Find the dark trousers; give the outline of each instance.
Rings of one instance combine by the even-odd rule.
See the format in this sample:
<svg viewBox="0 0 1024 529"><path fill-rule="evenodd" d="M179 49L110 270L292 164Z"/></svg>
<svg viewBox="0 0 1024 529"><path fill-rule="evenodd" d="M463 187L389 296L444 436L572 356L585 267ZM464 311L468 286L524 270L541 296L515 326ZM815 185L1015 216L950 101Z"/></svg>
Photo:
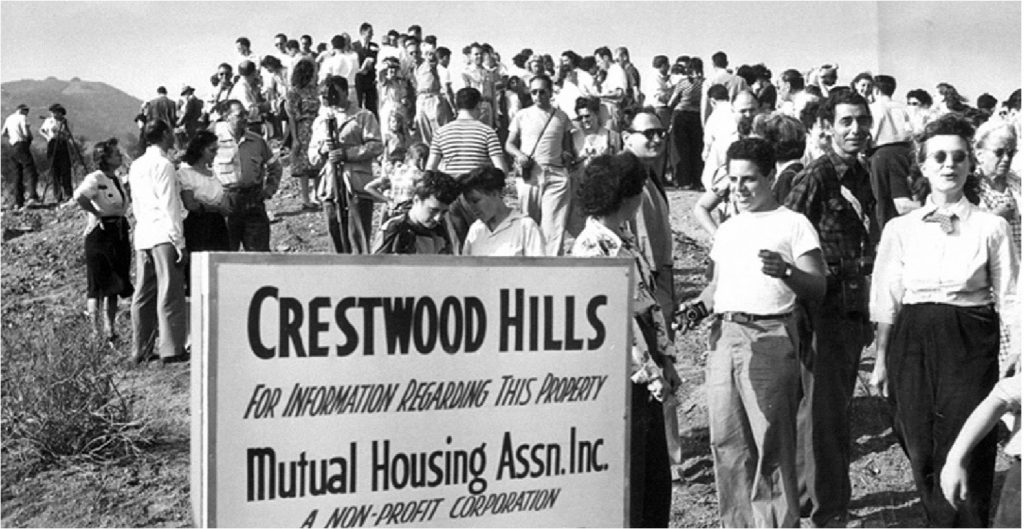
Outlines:
<svg viewBox="0 0 1024 529"><path fill-rule="evenodd" d="M810 310L814 335L812 359L804 364L801 376L804 393L798 412L798 477L802 506L812 505L810 516L814 525L823 526L830 520L846 513L850 501L851 488L848 470L851 458L850 407L855 387L862 349L872 340L872 326L862 318L856 316L848 317L840 299L834 295L827 296L823 305L815 310Z"/></svg>
<svg viewBox="0 0 1024 529"><path fill-rule="evenodd" d="M894 202L894 198L912 198L910 178L913 162L912 145L908 142L881 146L874 151L870 158L870 182L877 202L875 212L880 227L884 227L885 223L898 215Z"/></svg>
<svg viewBox="0 0 1024 529"><path fill-rule="evenodd" d="M52 145L48 148L51 178L52 178L54 195L57 202L62 202L66 199L70 199L73 195L72 180L72 165L71 154L67 142L58 140L51 140Z"/></svg>
<svg viewBox="0 0 1024 529"><path fill-rule="evenodd" d="M349 198L347 217L348 230L343 230L340 215L345 214L338 209L335 201L325 201L323 205L324 216L328 226L328 230L336 253L367 254L372 253L369 234L371 233L374 202L370 199L353 196Z"/></svg>
<svg viewBox="0 0 1024 529"><path fill-rule="evenodd" d="M894 430L911 464L914 480L931 527L983 527L987 526L993 481L997 439L995 429L976 446L966 463L968 482L967 501L953 507L944 499L940 484L940 473L951 445L971 412L990 393L998 378L999 319L992 307L958 307L951 305L930 303L903 306L892 329L886 358L890 400L894 410Z"/></svg>
<svg viewBox="0 0 1024 529"><path fill-rule="evenodd" d="M368 110L377 116L378 110L378 91L376 85L366 86L360 86L357 84L356 89L358 105L360 107Z"/></svg>
<svg viewBox="0 0 1024 529"><path fill-rule="evenodd" d="M703 148L703 129L699 112L683 111L673 113L673 122L672 126L674 146L677 152L678 160L674 169L674 179L677 186L699 186L704 164L701 155Z"/></svg>
<svg viewBox="0 0 1024 529"><path fill-rule="evenodd" d="M671 479L668 452L665 436L663 411L661 402L651 399L645 384L632 384L631 399L629 473L629 527L667 527L671 505Z"/></svg>
<svg viewBox="0 0 1024 529"><path fill-rule="evenodd" d="M22 141L14 144L12 148L11 161L15 168L14 193L15 205L18 207L24 206L26 186L30 199L39 200L37 189L38 177L38 173L31 150L29 141Z"/></svg>

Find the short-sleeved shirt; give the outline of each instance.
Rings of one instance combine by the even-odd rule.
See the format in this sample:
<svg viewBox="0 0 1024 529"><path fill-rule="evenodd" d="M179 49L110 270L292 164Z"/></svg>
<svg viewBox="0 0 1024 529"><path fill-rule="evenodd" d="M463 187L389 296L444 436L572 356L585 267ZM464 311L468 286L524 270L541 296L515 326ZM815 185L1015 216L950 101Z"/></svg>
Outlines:
<svg viewBox="0 0 1024 529"><path fill-rule="evenodd" d="M353 43L353 47L357 54L360 69L367 58L373 58L376 62L380 49L379 44L372 42L365 46L362 42L358 41ZM373 69L366 73L357 73L356 78L356 86L361 89L370 89L374 87L376 75Z"/></svg>
<svg viewBox="0 0 1024 529"><path fill-rule="evenodd" d="M121 182L111 179L103 171L95 171L85 176L82 182L76 189L74 193L74 197L84 197L88 199L99 213L101 217L116 217L125 215L128 207L128 199ZM97 223L95 215L88 215L87 233L93 229Z"/></svg>
<svg viewBox="0 0 1024 529"><path fill-rule="evenodd" d="M441 170L446 173L455 176L467 173L479 167L492 165L491 157L501 157L502 153L500 142L494 130L486 125L474 119L456 119L440 128L435 135L430 147L431 154L438 156L442 161Z"/></svg>
<svg viewBox="0 0 1024 529"><path fill-rule="evenodd" d="M216 179L211 171L204 169L200 169L183 162L177 171L178 180L182 191L191 191L195 199L206 206L215 206L221 204L224 194L224 190L219 180Z"/></svg>
<svg viewBox="0 0 1024 529"><path fill-rule="evenodd" d="M483 221L478 219L470 227L466 238L463 255L480 256L545 256L545 242L538 226L531 218L517 211L512 211L492 232Z"/></svg>
<svg viewBox="0 0 1024 529"><path fill-rule="evenodd" d="M520 150L525 154L529 155L533 152L532 158L539 164L562 167L563 139L572 124L565 112L554 108L550 111L545 111L534 105L521 110L512 119L509 127L510 135L518 133L520 140Z"/></svg>
<svg viewBox="0 0 1024 529"><path fill-rule="evenodd" d="M769 250L779 253L784 261L793 265L797 258L820 247L817 234L809 221L802 215L782 207L763 212L743 212L727 220L716 232L710 255L715 264L718 279L714 296L715 312L736 311L762 315L780 314L792 311L796 305L796 294L780 279L768 276L762 272L762 262L758 255L761 250Z"/></svg>

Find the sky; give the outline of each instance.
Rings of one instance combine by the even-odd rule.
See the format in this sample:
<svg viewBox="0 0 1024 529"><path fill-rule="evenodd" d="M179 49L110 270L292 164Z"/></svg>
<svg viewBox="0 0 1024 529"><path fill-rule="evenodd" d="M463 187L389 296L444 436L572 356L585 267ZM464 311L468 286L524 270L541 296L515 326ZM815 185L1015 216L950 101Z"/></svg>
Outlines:
<svg viewBox="0 0 1024 529"><path fill-rule="evenodd" d="M983 92L990 92L1001 101L1021 85L1021 2L694 2L442 1L424 2L171 2L21 2L0 0L0 80L58 78L105 82L141 99L150 99L161 84L176 95L183 83L195 86L200 97L209 91L209 77L220 62L238 63L233 41L240 36L249 37L257 54L270 52L275 33L286 33L291 39L309 33L318 43L344 31L356 37L361 22L373 23L377 41L391 27L402 31L415 22L456 53L473 40L490 42L507 62L524 46L556 56L568 48L586 56L599 46L627 46L643 74L655 54L701 56L710 70L710 54L723 49L729 56L731 67L764 62L777 75L789 67L804 71L826 62L839 64L840 83L846 84L860 71L894 75L899 95L912 88L925 88L934 95L937 82L950 82L973 101Z"/></svg>

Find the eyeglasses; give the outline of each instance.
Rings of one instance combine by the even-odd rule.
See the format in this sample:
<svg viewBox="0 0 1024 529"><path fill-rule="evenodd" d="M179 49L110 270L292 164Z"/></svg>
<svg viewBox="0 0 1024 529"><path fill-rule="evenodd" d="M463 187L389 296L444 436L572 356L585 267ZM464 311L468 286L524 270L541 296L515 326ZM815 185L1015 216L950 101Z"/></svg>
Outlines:
<svg viewBox="0 0 1024 529"><path fill-rule="evenodd" d="M1004 148L1000 148L992 151L994 155L998 158L1002 158L1005 156L1009 158L1013 158L1016 154L1016 150L1013 150Z"/></svg>
<svg viewBox="0 0 1024 529"><path fill-rule="evenodd" d="M953 152L941 151L937 151L929 154L929 157L938 164L943 165L946 161L950 157L954 165L958 165L965 162L969 156L964 150L951 151Z"/></svg>
<svg viewBox="0 0 1024 529"><path fill-rule="evenodd" d="M643 134L648 141L652 141L656 139L663 139L666 134L666 130L662 129L649 129L642 131L637 131L635 130L630 132L636 133Z"/></svg>

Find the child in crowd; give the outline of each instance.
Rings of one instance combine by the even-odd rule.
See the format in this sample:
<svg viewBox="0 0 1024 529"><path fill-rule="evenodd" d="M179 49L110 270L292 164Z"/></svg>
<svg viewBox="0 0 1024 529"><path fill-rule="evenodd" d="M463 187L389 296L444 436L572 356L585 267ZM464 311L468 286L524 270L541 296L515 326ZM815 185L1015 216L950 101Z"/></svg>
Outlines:
<svg viewBox="0 0 1024 529"><path fill-rule="evenodd" d="M413 193L416 185L423 175L427 158L429 153L429 147L423 143L415 143L406 150L404 163L400 161L393 164L388 172L382 171L381 175L366 185L365 191L376 199L387 204L387 208L382 219L382 223L402 213L408 206L413 197Z"/></svg>

